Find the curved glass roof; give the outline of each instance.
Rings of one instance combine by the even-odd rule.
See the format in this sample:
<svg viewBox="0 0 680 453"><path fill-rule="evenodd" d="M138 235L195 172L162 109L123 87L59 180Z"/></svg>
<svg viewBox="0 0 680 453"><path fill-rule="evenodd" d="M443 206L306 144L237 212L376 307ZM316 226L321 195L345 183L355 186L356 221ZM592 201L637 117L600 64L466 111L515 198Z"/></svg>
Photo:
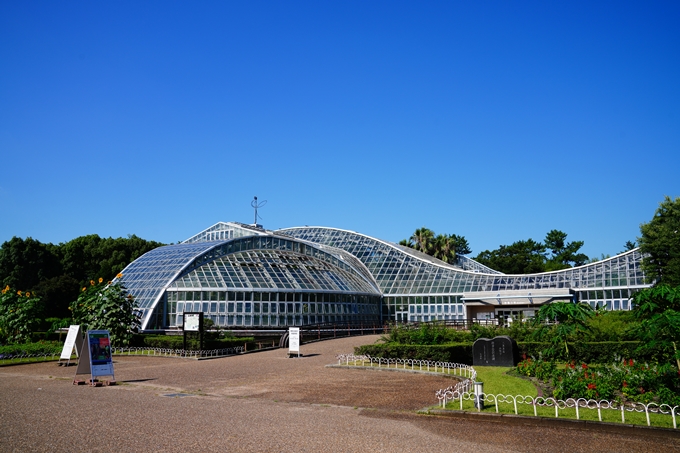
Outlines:
<svg viewBox="0 0 680 453"><path fill-rule="evenodd" d="M385 295L432 294L461 294L469 292L561 288L585 289L592 288L598 289L624 287L631 288L648 286L640 266L642 256L637 248L633 250L602 261L564 270L535 274L513 275L484 271L485 267L469 259L464 260L464 264L469 270L447 264L428 256L424 257L416 251L350 231L324 227L297 227L283 229L279 232L310 242L324 244L348 251L364 263Z"/></svg>
<svg viewBox="0 0 680 453"><path fill-rule="evenodd" d="M134 296L142 314L142 329L145 327L152 312L168 287L215 288L267 288L279 290L293 290L336 291L365 294L380 295L380 291L368 272L360 262L346 252L278 235L264 233L259 235L246 236L224 241L192 242L160 247L144 254L123 270L122 282Z"/></svg>
<svg viewBox="0 0 680 453"><path fill-rule="evenodd" d="M380 295L379 291L367 281L347 268L341 268L319 258L286 250L262 250L256 249L229 254L210 261L176 279L170 286L174 288L190 288L231 290L236 289L261 289L307 291L321 292L326 291Z"/></svg>

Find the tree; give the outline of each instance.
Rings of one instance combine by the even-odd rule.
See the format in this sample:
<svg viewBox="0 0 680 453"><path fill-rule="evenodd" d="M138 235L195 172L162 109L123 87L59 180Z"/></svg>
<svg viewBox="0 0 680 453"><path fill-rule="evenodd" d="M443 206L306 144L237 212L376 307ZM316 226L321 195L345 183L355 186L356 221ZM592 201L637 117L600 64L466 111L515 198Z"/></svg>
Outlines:
<svg viewBox="0 0 680 453"><path fill-rule="evenodd" d="M465 237L453 234L449 235L443 234L436 234L432 231L424 227L416 230L409 239L401 240L399 244L422 252L448 263L454 263L457 255L463 255L471 253L468 242Z"/></svg>
<svg viewBox="0 0 680 453"><path fill-rule="evenodd" d="M667 196L659 205L651 221L640 226L641 236L638 240L643 257L642 268L648 278L662 284L667 284L671 286L680 286L680 197L673 199Z"/></svg>
<svg viewBox="0 0 680 453"><path fill-rule="evenodd" d="M19 343L28 342L31 338L31 334L40 322L39 316L40 310L40 299L30 292L26 292L19 290L14 290L7 286L0 293L0 342Z"/></svg>
<svg viewBox="0 0 680 453"><path fill-rule="evenodd" d="M40 281L60 275L61 267L57 253L52 244L44 244L29 237L25 239L14 237L9 241L4 242L0 248L0 285L4 286L8 285L14 288L20 288L31 291Z"/></svg>
<svg viewBox="0 0 680 453"><path fill-rule="evenodd" d="M566 242L567 233L554 229L547 233L544 242L545 246L550 252L550 256L547 257L546 266L547 271L557 270L585 264L588 260L588 256L577 251L584 245L583 241Z"/></svg>
<svg viewBox="0 0 680 453"><path fill-rule="evenodd" d="M634 249L638 246L636 241L632 241L628 240L624 245L624 251L620 253L624 253L630 251Z"/></svg>
<svg viewBox="0 0 680 453"><path fill-rule="evenodd" d="M411 235L410 241L414 244L413 248L427 254L431 255L433 250L434 232L424 227L416 230L412 236Z"/></svg>
<svg viewBox="0 0 680 453"><path fill-rule="evenodd" d="M643 348L653 348L657 346L673 348L675 361L680 371L680 354L677 343L680 339L680 287L673 287L663 284L640 290L632 296L635 305L634 314L642 323L637 331L643 341Z"/></svg>
<svg viewBox="0 0 680 453"><path fill-rule="evenodd" d="M76 301L71 304L71 309L74 322L81 325L83 330L109 330L112 345L123 346L129 345L132 336L132 332L140 326L140 319L136 312L136 306L132 297L121 283L104 283L102 278L98 278L98 283L92 280L88 286L82 288L82 292Z"/></svg>
<svg viewBox="0 0 680 453"><path fill-rule="evenodd" d="M593 316L594 312L590 305L583 303L561 302L554 302L543 305L539 310L534 319L534 323L540 327L536 332L536 336L542 339L548 337L553 345L552 349L556 351L558 345L564 344L566 356L569 357L569 352L567 340L572 335L579 330L584 331L588 330L588 320ZM544 324L545 320L555 322L552 326Z"/></svg>
<svg viewBox="0 0 680 453"><path fill-rule="evenodd" d="M545 246L541 243L529 239L525 241L518 241L508 246L501 245L497 250L482 252L474 259L480 263L491 268L507 274L522 274L543 272L545 269Z"/></svg>

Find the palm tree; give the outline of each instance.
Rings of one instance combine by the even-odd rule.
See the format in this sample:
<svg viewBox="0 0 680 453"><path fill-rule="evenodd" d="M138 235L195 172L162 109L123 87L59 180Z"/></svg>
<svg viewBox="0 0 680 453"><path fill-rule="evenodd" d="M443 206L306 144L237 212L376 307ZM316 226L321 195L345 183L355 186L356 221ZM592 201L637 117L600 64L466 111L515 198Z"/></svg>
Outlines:
<svg viewBox="0 0 680 453"><path fill-rule="evenodd" d="M424 253L432 255L433 242L434 238L434 232L424 227L417 229L411 237L410 240L414 245L413 249L414 248Z"/></svg>
<svg viewBox="0 0 680 453"><path fill-rule="evenodd" d="M577 331L584 331L588 330L587 321L594 315L594 311L591 306L585 303L559 302L552 302L542 306L537 313L534 319L534 323L542 326L535 332L540 338L550 334L550 339L553 344L553 348L562 343L564 344L566 355L568 358L569 354L567 338ZM542 324L544 320L555 321L554 329Z"/></svg>
<svg viewBox="0 0 680 453"><path fill-rule="evenodd" d="M433 245L433 256L447 263L451 263L455 261L456 253L456 246L455 241L453 237L448 235L438 235L434 238Z"/></svg>

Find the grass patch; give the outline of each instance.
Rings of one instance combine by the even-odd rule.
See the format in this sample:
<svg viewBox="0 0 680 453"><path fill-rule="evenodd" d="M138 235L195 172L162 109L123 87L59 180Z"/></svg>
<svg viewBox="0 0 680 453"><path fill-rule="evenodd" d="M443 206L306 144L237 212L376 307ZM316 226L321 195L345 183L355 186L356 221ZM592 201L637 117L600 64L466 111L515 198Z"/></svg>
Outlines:
<svg viewBox="0 0 680 453"><path fill-rule="evenodd" d="M533 397L537 397L537 390L532 383L524 379L506 374L513 368L497 367L475 367L478 381L484 382L484 392L488 394L499 394L513 396L519 395ZM537 406L534 414L534 405L526 403L519 399L516 405L518 415L532 416L536 415L540 417L556 418L556 411L554 407L547 407ZM671 415L649 413L650 425L656 427L673 428L673 420ZM629 424L647 426L647 418L645 412L634 412L624 411L625 424ZM603 409L600 411L603 422L618 423L623 423L621 410ZM579 408L579 420L585 420L596 421L600 420L597 409ZM510 399L504 403L499 397L498 408L498 413L515 414L515 403ZM557 418L577 420L575 408L557 409ZM496 403L487 401L482 412L497 413ZM462 409L466 411L476 411L472 400L463 400ZM447 402L446 409L461 410L460 400ZM680 416L676 415L676 420L679 421Z"/></svg>
<svg viewBox="0 0 680 453"><path fill-rule="evenodd" d="M508 395L521 395L534 397L539 396L535 387L530 381L506 374L514 368L508 367L483 367L477 366L473 368L477 371L477 381L484 382L484 392L495 394L500 393Z"/></svg>

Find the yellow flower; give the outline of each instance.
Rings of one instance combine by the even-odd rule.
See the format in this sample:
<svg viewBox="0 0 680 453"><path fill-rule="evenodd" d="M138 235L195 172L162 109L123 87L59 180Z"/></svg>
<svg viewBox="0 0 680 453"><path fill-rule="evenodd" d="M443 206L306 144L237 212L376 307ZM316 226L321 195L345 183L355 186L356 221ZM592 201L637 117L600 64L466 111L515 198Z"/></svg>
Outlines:
<svg viewBox="0 0 680 453"><path fill-rule="evenodd" d="M91 280L90 283L93 287L95 284L94 280Z"/></svg>
<svg viewBox="0 0 680 453"><path fill-rule="evenodd" d="M82 289L83 292L87 290L86 289L88 288L84 287Z"/></svg>
<svg viewBox="0 0 680 453"><path fill-rule="evenodd" d="M116 278L120 278L119 279L123 277L123 274L122 273L118 273L116 276Z"/></svg>
<svg viewBox="0 0 680 453"><path fill-rule="evenodd" d="M20 297L22 295L22 291L18 290L20 291L17 291L17 293Z"/></svg>
<svg viewBox="0 0 680 453"><path fill-rule="evenodd" d="M112 281L108 281L108 283L106 284L111 285L112 283Z"/></svg>
<svg viewBox="0 0 680 453"><path fill-rule="evenodd" d="M26 292L25 296L26 294L26 297L30 297L30 292Z"/></svg>
<svg viewBox="0 0 680 453"><path fill-rule="evenodd" d="M101 283L103 282L103 278L100 277L98 280L100 284Z"/></svg>

